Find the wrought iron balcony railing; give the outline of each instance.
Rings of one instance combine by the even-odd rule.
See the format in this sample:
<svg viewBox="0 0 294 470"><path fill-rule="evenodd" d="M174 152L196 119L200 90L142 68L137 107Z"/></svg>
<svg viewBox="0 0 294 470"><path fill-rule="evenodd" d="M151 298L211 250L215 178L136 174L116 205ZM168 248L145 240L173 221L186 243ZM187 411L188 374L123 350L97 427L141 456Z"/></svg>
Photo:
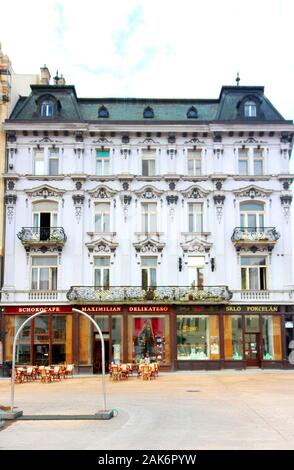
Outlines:
<svg viewBox="0 0 294 470"><path fill-rule="evenodd" d="M17 234L18 238L22 241L23 244L28 244L35 243L46 242L63 244L67 238L64 229L61 227L53 227L49 228L45 227L23 227L21 231Z"/></svg>
<svg viewBox="0 0 294 470"><path fill-rule="evenodd" d="M233 232L232 239L233 242L246 241L253 242L276 242L280 238L280 234L275 227L236 227Z"/></svg>
<svg viewBox="0 0 294 470"><path fill-rule="evenodd" d="M221 302L227 302L232 298L232 294L229 290L227 286L205 286L193 287L161 286L144 289L140 286L112 286L107 288L91 286L72 286L67 294L67 298L71 303L80 302L143 302L150 301L158 303L171 302L197 302L201 303L206 302L210 303Z"/></svg>

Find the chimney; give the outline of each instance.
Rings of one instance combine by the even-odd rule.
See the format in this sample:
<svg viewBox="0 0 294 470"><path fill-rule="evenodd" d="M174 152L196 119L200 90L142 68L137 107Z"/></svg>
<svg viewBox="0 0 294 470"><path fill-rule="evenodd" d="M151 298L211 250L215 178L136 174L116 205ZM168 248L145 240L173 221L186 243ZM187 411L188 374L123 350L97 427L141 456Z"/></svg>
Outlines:
<svg viewBox="0 0 294 470"><path fill-rule="evenodd" d="M40 83L43 85L49 85L51 76L49 70L45 64L43 68L42 66L40 69Z"/></svg>
<svg viewBox="0 0 294 470"><path fill-rule="evenodd" d="M65 85L66 83L65 79L62 74L61 75L58 81L58 85Z"/></svg>

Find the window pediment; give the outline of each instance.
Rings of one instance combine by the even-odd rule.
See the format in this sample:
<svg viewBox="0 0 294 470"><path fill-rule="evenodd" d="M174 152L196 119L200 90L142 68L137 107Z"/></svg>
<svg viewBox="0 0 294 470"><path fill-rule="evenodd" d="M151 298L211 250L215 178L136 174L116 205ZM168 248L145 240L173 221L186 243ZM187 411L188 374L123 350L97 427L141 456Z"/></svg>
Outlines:
<svg viewBox="0 0 294 470"><path fill-rule="evenodd" d="M86 247L88 248L89 252L101 253L106 254L110 254L114 252L118 246L118 243L113 242L102 237L100 237L92 242L86 243Z"/></svg>
<svg viewBox="0 0 294 470"><path fill-rule="evenodd" d="M248 198L253 199L257 197L258 198L265 198L269 197L272 193L272 191L261 188L255 185L251 185L244 188L237 190L233 191L233 192L236 197L243 198Z"/></svg>
<svg viewBox="0 0 294 470"><path fill-rule="evenodd" d="M135 194L139 197L143 199L149 200L150 199L156 199L162 195L163 193L163 191L157 189L153 186L146 185L141 189L137 191L135 191Z"/></svg>
<svg viewBox="0 0 294 470"><path fill-rule="evenodd" d="M161 243L151 238L147 238L137 243L133 243L134 248L135 246L136 251L142 254L150 254L161 253L165 245L165 243Z"/></svg>
<svg viewBox="0 0 294 470"><path fill-rule="evenodd" d="M48 185L42 185L36 188L24 190L26 194L30 197L36 197L46 199L52 197L59 197L59 198L63 196L65 192L65 190L58 189Z"/></svg>
<svg viewBox="0 0 294 470"><path fill-rule="evenodd" d="M95 188L96 189L90 190L89 189L88 193L92 198L99 199L110 199L118 192L114 190L105 185L100 185Z"/></svg>
<svg viewBox="0 0 294 470"><path fill-rule="evenodd" d="M210 192L203 189L196 185L192 185L194 186L191 186L187 189L183 191L181 191L181 194L185 197L189 199L203 199L208 196L209 193Z"/></svg>
<svg viewBox="0 0 294 470"><path fill-rule="evenodd" d="M205 253L209 252L212 245L212 243L209 243L197 237L193 237L193 238L183 243L179 243L185 253Z"/></svg>

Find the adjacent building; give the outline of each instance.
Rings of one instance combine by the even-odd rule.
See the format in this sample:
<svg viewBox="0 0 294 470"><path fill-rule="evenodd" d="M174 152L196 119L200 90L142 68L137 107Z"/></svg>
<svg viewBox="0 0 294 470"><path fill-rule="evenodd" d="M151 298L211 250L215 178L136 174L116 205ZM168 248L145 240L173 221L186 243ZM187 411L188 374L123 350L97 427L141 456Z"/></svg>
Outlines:
<svg viewBox="0 0 294 470"><path fill-rule="evenodd" d="M13 70L9 57L3 53L1 43L0 44L0 285L2 287L3 279L4 238L5 225L4 202L4 181L3 174L5 173L6 165L6 134L3 125L4 121L8 118L20 95L27 95L30 91L30 84L39 83L39 75L20 74L16 74ZM2 343L3 333L0 326L0 366L3 361L3 345ZM0 312L0 319L1 317L1 310Z"/></svg>
<svg viewBox="0 0 294 470"><path fill-rule="evenodd" d="M71 308L76 307L93 315L102 328L106 345L107 362L137 362L148 353L152 360L158 360L165 369L208 369L257 367L288 367L289 342L293 339L294 303L292 244L290 216L292 176L289 167L294 127L292 121L286 121L265 96L263 87L223 86L217 99L198 99L78 98L75 87L66 85L64 79L56 76L51 86L48 69L43 68L48 80L39 85L32 85L30 94L19 99L4 127L7 137L7 164L5 174L6 232L4 284L2 290L3 325L5 332L5 360L11 360L12 339L17 327L32 313L45 308L47 313L34 320L22 333L18 348L18 362L35 364L73 362L79 371L101 371L100 338L85 318L73 313Z"/></svg>

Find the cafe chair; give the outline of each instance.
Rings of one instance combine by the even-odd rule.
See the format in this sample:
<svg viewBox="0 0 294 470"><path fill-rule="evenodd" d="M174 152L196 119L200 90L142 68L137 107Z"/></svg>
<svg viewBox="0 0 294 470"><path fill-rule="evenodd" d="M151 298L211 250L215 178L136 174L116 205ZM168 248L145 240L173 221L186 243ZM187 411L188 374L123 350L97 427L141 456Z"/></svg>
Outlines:
<svg viewBox="0 0 294 470"><path fill-rule="evenodd" d="M151 368L148 364L144 364L142 368L141 369L141 374L142 380L151 380Z"/></svg>
<svg viewBox="0 0 294 470"><path fill-rule="evenodd" d="M72 377L73 379L74 366L75 365L71 364L66 366L65 375L66 379L68 377Z"/></svg>
<svg viewBox="0 0 294 470"><path fill-rule="evenodd" d="M112 371L111 376L113 380L113 381L117 381L121 380L122 376L121 370L120 369L118 365L113 365L112 367Z"/></svg>

